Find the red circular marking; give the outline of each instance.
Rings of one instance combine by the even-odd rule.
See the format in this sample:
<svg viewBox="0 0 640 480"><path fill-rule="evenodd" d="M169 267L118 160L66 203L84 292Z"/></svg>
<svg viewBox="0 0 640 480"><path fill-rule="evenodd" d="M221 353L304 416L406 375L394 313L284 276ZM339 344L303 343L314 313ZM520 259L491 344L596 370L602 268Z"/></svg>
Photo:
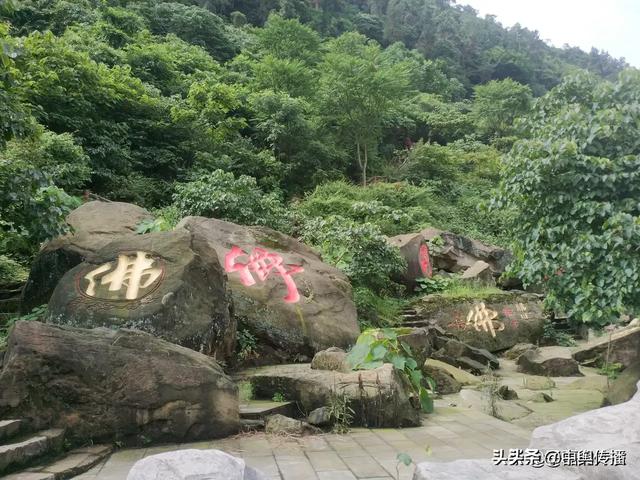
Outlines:
<svg viewBox="0 0 640 480"><path fill-rule="evenodd" d="M432 277L432 268L430 258L429 250L427 244L421 244L419 251L419 263L422 273L427 277Z"/></svg>

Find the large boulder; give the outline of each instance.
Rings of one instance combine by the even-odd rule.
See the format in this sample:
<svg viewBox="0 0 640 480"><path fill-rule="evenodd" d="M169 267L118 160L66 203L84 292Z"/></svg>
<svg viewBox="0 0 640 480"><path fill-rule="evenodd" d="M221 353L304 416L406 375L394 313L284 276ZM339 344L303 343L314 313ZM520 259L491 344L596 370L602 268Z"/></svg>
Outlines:
<svg viewBox="0 0 640 480"><path fill-rule="evenodd" d="M571 357L571 350L567 347L554 346L550 347L542 347L535 350L528 350L517 358L516 362L518 372L539 376L558 377L580 376L584 375L580 372L578 362Z"/></svg>
<svg viewBox="0 0 640 480"><path fill-rule="evenodd" d="M219 450L184 449L162 453L150 456L136 462L128 474L126 480L194 480L198 479L207 480L268 480L264 474L246 465L244 460L233 456Z"/></svg>
<svg viewBox="0 0 640 480"><path fill-rule="evenodd" d="M314 353L332 346L346 348L354 343L359 334L356 310L349 281L343 273L322 261L318 254L310 248L290 237L265 227L247 227L219 220L200 217L185 217L178 226L205 237L212 251L216 252L228 275L228 285L234 304L233 314L238 319L239 327L248 329L257 339L258 358L262 351L276 350L280 359L296 360L303 356L312 357Z"/></svg>
<svg viewBox="0 0 640 480"><path fill-rule="evenodd" d="M20 321L11 330L0 376L0 418L25 418L37 429L50 427L65 428L68 436L73 442L100 441L115 441L134 442L140 439L177 442L225 436L237 432L239 424L238 388L224 373L213 358L159 339L146 333L132 330L83 329Z"/></svg>
<svg viewBox="0 0 640 480"><path fill-rule="evenodd" d="M446 232L433 228L428 228L419 232L427 242L440 243L440 247L430 252L433 260L434 267L440 269L451 272L461 272L471 267L478 261L483 261L490 265L491 270L496 276L504 272L505 268L512 261L512 254L508 251L499 247L485 244L479 241L450 232Z"/></svg>
<svg viewBox="0 0 640 480"><path fill-rule="evenodd" d="M67 216L66 221L72 231L68 234L54 239L44 245L32 264L28 280L23 290L21 305L21 313L28 313L35 307L47 304L58 282L66 272L77 265L118 236L127 235L134 235L138 224L153 217L147 210L132 204L117 202L90 201L75 209Z"/></svg>
<svg viewBox="0 0 640 480"><path fill-rule="evenodd" d="M611 338L606 334L582 346L578 349L574 351L573 356L578 362L602 365L608 360L609 363L620 363L626 367L628 367L640 361L640 326L621 329L611 334Z"/></svg>
<svg viewBox="0 0 640 480"><path fill-rule="evenodd" d="M600 464L579 466L567 469L587 480L636 480L640 471L640 393L636 393L632 399L622 404L596 409L574 416L553 424L539 427L533 433L529 447L546 450L609 451L615 450L625 452L624 465ZM610 456L602 458L610 462L614 459Z"/></svg>
<svg viewBox="0 0 640 480"><path fill-rule="evenodd" d="M182 228L171 231L117 238L65 274L54 291L45 317L48 322L87 328L101 327L138 329L175 343L221 359L227 359L233 351L235 336L235 323L230 314L225 283L225 274L214 251L209 248L205 239Z"/></svg>
<svg viewBox="0 0 640 480"><path fill-rule="evenodd" d="M388 243L399 249L401 254L407 262L407 268L396 280L408 287L412 291L417 285L416 279L420 278L431 277L433 274L433 269L429 247L425 238L421 233L409 233L388 238Z"/></svg>
<svg viewBox="0 0 640 480"><path fill-rule="evenodd" d="M499 247L484 244L476 240L449 232L445 232L434 228L428 228L419 232L399 235L388 238L388 242L399 249L407 264L407 268L397 280L404 284L411 289L415 287L417 278L431 277L436 270L455 273L464 272L472 267L479 268L479 265L484 265L482 279L491 282L494 277L499 277L513 258L511 253Z"/></svg>
<svg viewBox="0 0 640 480"><path fill-rule="evenodd" d="M606 395L605 400L608 405L616 405L630 400L638 391L637 385L640 380L640 360L638 362L626 368L612 381L611 381Z"/></svg>
<svg viewBox="0 0 640 480"><path fill-rule="evenodd" d="M436 342L438 350L433 353L432 358L438 360L442 361L462 369L467 370L476 375L481 375L487 372L487 368L495 369L499 369L499 361L495 356L486 350L472 347L456 339L443 337L437 337Z"/></svg>
<svg viewBox="0 0 640 480"><path fill-rule="evenodd" d="M251 383L254 394L257 398L272 398L275 393L283 394L286 398L297 402L303 411L310 411L330 404L336 396L345 396L350 406L354 411L354 425L373 427L403 427L420 425L420 410L411 401L408 386L398 372L390 363L375 369L343 373L336 371L310 369L310 364L294 364L268 366L239 372L238 377Z"/></svg>
<svg viewBox="0 0 640 480"><path fill-rule="evenodd" d="M415 316L424 322L440 326L449 334L472 346L494 352L508 349L519 343L537 343L543 333L544 317L540 300L537 295L512 292L503 292L490 295L482 299L466 298L452 298L438 294L427 295L414 302L412 306L416 312Z"/></svg>
<svg viewBox="0 0 640 480"><path fill-rule="evenodd" d="M511 457L509 450L498 451L493 460L457 460L453 462L424 462L417 465L413 480L452 480L462 478L471 478L479 480L534 480L540 478L551 480L637 480L640 469L640 392L629 401L622 404L589 411L552 424L539 427L534 430L528 449ZM536 455L536 450L542 451L540 456Z"/></svg>

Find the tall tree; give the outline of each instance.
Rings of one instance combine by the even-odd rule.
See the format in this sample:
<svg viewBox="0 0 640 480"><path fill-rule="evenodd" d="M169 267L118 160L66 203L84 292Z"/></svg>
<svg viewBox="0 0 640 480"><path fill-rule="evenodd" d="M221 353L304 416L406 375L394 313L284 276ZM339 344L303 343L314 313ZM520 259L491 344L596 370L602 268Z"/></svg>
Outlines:
<svg viewBox="0 0 640 480"><path fill-rule="evenodd" d="M327 124L336 129L340 137L353 145L355 159L360 170L363 185L367 185L367 173L370 159L377 149L385 122L389 122L401 103L410 93L408 68L401 63L394 64L386 60L379 45L360 34L354 33L346 33L329 43L328 52L319 68L321 72L320 89L320 106Z"/></svg>

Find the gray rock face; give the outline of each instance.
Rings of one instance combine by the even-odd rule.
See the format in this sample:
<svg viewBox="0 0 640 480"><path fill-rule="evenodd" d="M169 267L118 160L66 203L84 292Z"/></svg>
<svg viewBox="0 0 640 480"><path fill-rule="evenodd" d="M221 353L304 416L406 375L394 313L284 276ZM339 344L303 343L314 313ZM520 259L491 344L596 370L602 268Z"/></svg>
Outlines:
<svg viewBox="0 0 640 480"><path fill-rule="evenodd" d="M616 405L630 400L638 391L637 385L640 380L640 360L636 363L628 367L615 379L611 381L610 388L606 395L606 402L610 405Z"/></svg>
<svg viewBox="0 0 640 480"><path fill-rule="evenodd" d="M523 354L528 351L537 351L538 347L532 344L528 343L520 343L515 345L508 350L503 354L504 358L512 360L515 360Z"/></svg>
<svg viewBox="0 0 640 480"><path fill-rule="evenodd" d="M444 369L433 365L424 364L423 369L422 369L424 373L435 381L437 393L444 395L460 392L462 386L457 380Z"/></svg>
<svg viewBox="0 0 640 480"><path fill-rule="evenodd" d="M538 468L523 466L494 466L491 460L457 460L453 462L424 462L417 465L413 480L459 480L463 479L484 480L538 480L542 477L546 480L585 480L585 478L572 473L548 467Z"/></svg>
<svg viewBox="0 0 640 480"><path fill-rule="evenodd" d="M530 350L518 357L517 363L519 372L533 375L555 377L578 376L584 375L580 372L578 363L571 357L571 350L567 347L542 347L536 350Z"/></svg>
<svg viewBox="0 0 640 480"><path fill-rule="evenodd" d="M264 474L246 465L244 460L233 456L219 450L207 450L188 449L168 452L150 456L136 462L128 474L127 480L194 480L198 479L207 480L265 480L269 479Z"/></svg>
<svg viewBox="0 0 640 480"><path fill-rule="evenodd" d="M278 434L299 435L321 433L321 431L307 422L295 419L279 414L274 414L265 418L265 432L269 434Z"/></svg>
<svg viewBox="0 0 640 480"><path fill-rule="evenodd" d="M418 319L440 326L446 332L471 346L494 352L508 349L519 343L537 343L543 332L544 316L540 300L535 295L510 292L505 292L492 295L484 299L462 298L450 298L437 294L426 295L412 305Z"/></svg>
<svg viewBox="0 0 640 480"><path fill-rule="evenodd" d="M411 354L414 359L420 365L424 364L427 358L432 356L437 336L440 331L438 328L426 327L420 328L412 328L406 334L401 331L406 329L399 329L398 341L404 343L410 348Z"/></svg>
<svg viewBox="0 0 640 480"><path fill-rule="evenodd" d="M493 369L499 368L499 362L497 358L486 350L475 348L455 339L441 337L436 339L436 346L440 348L433 353L432 358L442 361L471 372L477 375L483 374L489 365Z"/></svg>
<svg viewBox="0 0 640 480"><path fill-rule="evenodd" d="M136 226L144 220L149 220L153 217L147 210L132 204L117 202L108 202L92 201L82 205L70 213L66 220L73 232L52 240L43 247L32 264L30 274L22 294L21 313L28 313L33 308L48 302L58 282L66 272L80 263L88 256L101 248L112 240L116 236L135 234Z"/></svg>
<svg viewBox="0 0 640 480"><path fill-rule="evenodd" d="M46 316L47 322L87 328L101 327L138 329L172 342L224 360L233 352L235 337L235 324L230 315L223 268L204 239L183 229L178 230L117 238L65 274L54 291Z"/></svg>
<svg viewBox="0 0 640 480"><path fill-rule="evenodd" d="M472 266L478 261L483 261L489 264L492 271L498 274L502 273L510 262L512 258L511 253L499 247L485 244L473 239L449 232L445 232L432 228L428 228L420 232L427 242L437 237L441 238L444 245L437 250L431 253L436 268L452 272L458 272L466 269Z"/></svg>
<svg viewBox="0 0 640 480"><path fill-rule="evenodd" d="M604 466L606 465L574 467L569 470L588 480L636 480L640 471L640 394L637 393L630 401L618 405L601 408L583 413L553 424L537 428L533 433L530 444L531 448L547 449L600 450L626 450L626 466Z"/></svg>
<svg viewBox="0 0 640 480"><path fill-rule="evenodd" d="M515 401L508 401L500 399L496 399L492 406L488 394L479 391L468 389L463 389L460 393L460 397L462 405L475 409L494 416L505 421L510 422L517 419L522 418L530 414L532 410L525 406Z"/></svg>
<svg viewBox="0 0 640 480"><path fill-rule="evenodd" d="M343 350L337 347L331 347L315 354L311 362L310 367L311 369L337 371L345 373L350 372L351 368L347 360L347 353Z"/></svg>
<svg viewBox="0 0 640 480"><path fill-rule="evenodd" d="M620 363L626 367L628 367L640 361L640 327L632 327L623 329L613 333L611 337L611 348L609 349L609 335L605 335L581 347L573 353L573 358L581 363L590 362L600 365L604 364L607 351L609 350L609 363Z"/></svg>
<svg viewBox="0 0 640 480"><path fill-rule="evenodd" d="M27 418L34 428L65 427L67 438L76 441L123 441L134 444L142 435L153 441L171 441L176 442L225 436L237 432L239 425L239 412L237 387L224 373L213 358L164 341L142 332L130 330L112 330L101 328L89 330L49 325L33 321L19 321L12 330L0 376L0 418Z"/></svg>
<svg viewBox="0 0 640 480"><path fill-rule="evenodd" d="M330 409L327 407L320 407L310 412L307 418L307 422L312 425L319 426L323 426L330 425L332 421Z"/></svg>
<svg viewBox="0 0 640 480"><path fill-rule="evenodd" d="M471 478L479 480L535 480L541 478L557 480L638 480L640 468L640 392L629 401L618 405L592 410L534 430L529 447L543 451L555 450L592 451L592 452L617 450L626 452L625 465L608 465L560 466L556 468L542 467L494 465L491 460L458 460L454 462L424 462L417 465L413 480L452 480L462 478Z"/></svg>
<svg viewBox="0 0 640 480"><path fill-rule="evenodd" d="M265 227L246 227L223 221L201 217L187 217L178 225L207 239L210 248L216 251L220 262L227 269L228 285L234 303L234 315L240 324L258 338L258 348L272 348L282 353L283 357L293 360L296 356L305 355L311 358L316 352L333 346L346 348L355 343L359 333L355 305L352 299L351 286L345 275L335 268L324 263L315 251L292 238Z"/></svg>
<svg viewBox="0 0 640 480"><path fill-rule="evenodd" d="M495 280L491 271L491 267L486 261L479 260L472 265L472 266L465 270L461 277L462 280L472 281L481 283L487 285L495 285Z"/></svg>
<svg viewBox="0 0 640 480"><path fill-rule="evenodd" d="M333 395L344 395L354 412L354 419L359 426L381 427L420 426L420 410L411 401L408 387L391 364L385 364L381 367L371 370L355 371L348 373L324 370L312 370L308 364L294 364L292 365L277 365L245 370L239 373L238 377L251 383L256 398L271 398L278 391L288 399L297 401L305 411L310 411L330 404Z"/></svg>
<svg viewBox="0 0 640 480"><path fill-rule="evenodd" d="M407 268L401 277L397 279L411 290L415 287L417 278L430 277L436 269L451 272L462 272L472 267L478 262L482 262L487 265L488 269L483 268L482 278L489 283L493 283L493 277L500 275L511 260L512 256L509 252L496 246L486 245L478 241L452 233L430 228L418 232L389 237L388 242L398 248L407 262ZM434 240L437 236L442 240L443 246L429 249L428 242Z"/></svg>

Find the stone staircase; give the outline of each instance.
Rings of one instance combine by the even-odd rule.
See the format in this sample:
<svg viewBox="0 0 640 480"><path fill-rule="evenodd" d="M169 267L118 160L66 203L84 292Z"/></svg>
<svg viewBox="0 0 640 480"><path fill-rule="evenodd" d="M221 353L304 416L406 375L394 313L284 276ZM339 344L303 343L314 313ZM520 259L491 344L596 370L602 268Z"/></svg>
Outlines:
<svg viewBox="0 0 640 480"><path fill-rule="evenodd" d="M402 326L407 327L425 327L429 326L429 322L418 314L418 312L412 307L406 307L400 312L400 316L402 321Z"/></svg>
<svg viewBox="0 0 640 480"><path fill-rule="evenodd" d="M71 478L88 470L105 458L111 453L112 449L111 445L94 445L64 452L64 437L65 433L63 429L51 429L34 432L29 432L28 423L19 419L0 420L0 478L7 480L61 480Z"/></svg>

